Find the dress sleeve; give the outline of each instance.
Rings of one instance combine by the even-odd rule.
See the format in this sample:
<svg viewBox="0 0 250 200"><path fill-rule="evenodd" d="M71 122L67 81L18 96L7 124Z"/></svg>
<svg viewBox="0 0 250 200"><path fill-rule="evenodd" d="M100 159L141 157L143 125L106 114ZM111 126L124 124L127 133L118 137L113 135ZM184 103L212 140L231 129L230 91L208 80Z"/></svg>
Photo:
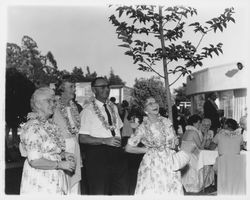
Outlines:
<svg viewBox="0 0 250 200"><path fill-rule="evenodd" d="M25 153L29 160L31 160L40 159L42 156L42 147L43 139L41 135L41 132L44 130L36 126L31 125L28 129L26 129L24 133L21 136L21 145L25 152Z"/></svg>
<svg viewBox="0 0 250 200"><path fill-rule="evenodd" d="M143 125L141 125L136 129L135 133L132 134L128 140L128 144L132 146L137 146L140 142L144 135L145 131L144 129L145 129Z"/></svg>
<svg viewBox="0 0 250 200"><path fill-rule="evenodd" d="M218 144L219 137L220 133L217 133L212 140L215 144Z"/></svg>

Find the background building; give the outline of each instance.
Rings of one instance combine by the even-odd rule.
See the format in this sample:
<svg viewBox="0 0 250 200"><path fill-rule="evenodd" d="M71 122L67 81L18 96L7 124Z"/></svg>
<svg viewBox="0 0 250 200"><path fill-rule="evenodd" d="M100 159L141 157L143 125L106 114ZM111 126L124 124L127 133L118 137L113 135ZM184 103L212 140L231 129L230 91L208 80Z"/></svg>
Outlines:
<svg viewBox="0 0 250 200"><path fill-rule="evenodd" d="M247 74L247 70L242 63L233 63L204 69L196 72L191 75L187 78L187 95L191 95L191 113L193 114L197 113L202 114L203 112L203 105L206 99L206 95L210 92L218 92L218 98L216 102L220 110L224 110L224 116L229 118L229 117L239 121L240 117L246 113L247 105L247 87L248 83Z"/></svg>
<svg viewBox="0 0 250 200"><path fill-rule="evenodd" d="M88 102L90 97L94 95L93 94L91 88L91 82L78 82L80 83L76 83L76 98L77 102L81 105L83 105ZM131 99L131 90L133 89L123 85L111 85L110 88L110 93L109 97L115 97L116 99L116 103L120 103L124 100L127 100L129 103Z"/></svg>

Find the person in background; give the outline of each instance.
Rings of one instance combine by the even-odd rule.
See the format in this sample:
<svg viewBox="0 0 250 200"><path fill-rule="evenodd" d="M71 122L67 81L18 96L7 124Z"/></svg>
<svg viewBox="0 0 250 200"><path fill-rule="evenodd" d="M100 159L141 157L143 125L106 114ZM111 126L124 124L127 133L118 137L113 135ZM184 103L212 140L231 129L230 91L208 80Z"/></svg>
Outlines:
<svg viewBox="0 0 250 200"><path fill-rule="evenodd" d="M55 103L55 98L54 91L47 87L36 89L33 94L30 101L32 112L27 115L28 121L21 127L20 136L20 146L19 144L20 151L23 157L26 157L23 168L20 190L20 194L68 194L67 182L66 179L65 172L73 173L76 166L73 155L65 151L65 139L61 136L59 128L55 125L51 117L54 113Z"/></svg>
<svg viewBox="0 0 250 200"><path fill-rule="evenodd" d="M125 118L124 122L124 126L122 130L122 136L125 140L124 145L128 144L127 143L128 138L135 132L138 126L142 123L143 119L143 118L142 114L140 110L137 106L133 105L130 110L127 119ZM127 153L126 154L128 161L128 172L129 186L129 195L134 195L135 191L136 184L137 180L137 175L139 167L140 164L143 156L143 154L139 154ZM141 144L139 144L139 146L144 146Z"/></svg>
<svg viewBox="0 0 250 200"><path fill-rule="evenodd" d="M81 173L82 161L80 152L80 148L78 140L78 137L80 125L80 118L77 106L73 100L75 96L75 85L74 81L71 76L67 76L61 77L63 78L57 82L56 87L56 94L59 95L55 111L53 118L55 122L59 127L61 131L60 132L66 143L66 151L70 152L70 153L74 154L76 162L76 169L74 173L67 173L67 181L69 190L69 194L81 194L81 189L80 185L81 177Z"/></svg>
<svg viewBox="0 0 250 200"><path fill-rule="evenodd" d="M123 100L121 104L118 108L118 111L121 119L123 123L124 121L124 119L128 117L129 111L129 105L128 101L124 100Z"/></svg>
<svg viewBox="0 0 250 200"><path fill-rule="evenodd" d="M113 104L117 105L116 100L116 98L115 97L111 97L110 100Z"/></svg>
<svg viewBox="0 0 250 200"><path fill-rule="evenodd" d="M102 77L97 77L91 84L91 88L96 98L91 99L90 103L86 105L81 113L81 126L79 134L80 143L82 143L86 145L85 155L86 171L88 187L90 195L122 195L128 194L128 189L127 160L124 151L121 146L121 135L120 130L123 124L118 113L118 109L108 98L110 91L108 80Z"/></svg>
<svg viewBox="0 0 250 200"><path fill-rule="evenodd" d="M214 134L212 130L210 130L211 124L211 120L207 118L203 118L205 119L202 119L201 127L201 131L203 136L203 140L206 140L206 142L204 146L205 149L208 149L210 145L210 143L211 143L214 136Z"/></svg>
<svg viewBox="0 0 250 200"><path fill-rule="evenodd" d="M217 98L217 93L213 92L211 93L209 93L207 99L204 104L203 106L204 114L204 118L209 118L211 121L211 130L213 130L214 134L217 134L217 129L220 128L220 124L219 117L218 107L215 101Z"/></svg>
<svg viewBox="0 0 250 200"><path fill-rule="evenodd" d="M188 125L186 126L186 130L182 138L181 150L183 147L188 141L192 143L195 147L195 149L191 155L191 158L189 164L182 171L182 182L186 192L192 192L197 193L201 191L204 185L206 187L212 184L214 180L214 175L212 167L207 165L203 168L199 170L197 170L196 166L197 166L199 154L200 150L204 149L204 147L206 143L206 139L204 136L204 139L200 130L202 118L199 115L195 114L191 116L190 116L188 120ZM207 179L202 179L207 176Z"/></svg>
<svg viewBox="0 0 250 200"><path fill-rule="evenodd" d="M234 119L230 118L227 118L225 122L224 128L220 130L220 132L216 135L215 136L212 141L214 145L213 144L213 149L215 149L217 145L219 155L230 154L230 153L234 154L238 154L240 153L241 145L243 145L243 137L241 133L241 131L238 127L238 123Z"/></svg>
<svg viewBox="0 0 250 200"><path fill-rule="evenodd" d="M126 152L137 154L145 154L140 164L135 191L135 195L146 194L157 194L159 195L168 194L182 195L183 191L179 169L183 167L189 160L189 154L192 150L192 146L188 146L187 152L183 151L175 152L174 148L178 141L173 130L172 124L170 120L159 115L159 105L153 97L149 97L142 103L143 109L147 116L145 116L141 125L137 129L134 134L131 135L125 148ZM138 146L139 142L143 143L143 146Z"/></svg>
<svg viewBox="0 0 250 200"><path fill-rule="evenodd" d="M180 117L179 112L179 108L178 108L180 104L180 102L177 98L175 101L175 103L172 107L173 122L173 126L176 134L178 133L179 124L181 123L179 123Z"/></svg>
<svg viewBox="0 0 250 200"><path fill-rule="evenodd" d="M122 144L123 148L126 145L128 137L133 133L133 130L131 126L130 120L128 119L129 111L129 103L125 100L123 100L121 105L117 107L119 108L118 109L119 115L123 123L123 127L121 128Z"/></svg>
<svg viewBox="0 0 250 200"><path fill-rule="evenodd" d="M159 110L159 114L163 117L168 118L167 111L164 107L160 107Z"/></svg>
<svg viewBox="0 0 250 200"><path fill-rule="evenodd" d="M218 156L214 165L214 169L217 174L218 180L218 194L229 195L242 195L246 193L246 159L245 155L240 155L241 147L243 144L243 137L241 133L241 129L238 128L238 123L233 119L229 118L226 119L224 128L213 138L213 142L215 147L217 146L219 156Z"/></svg>
<svg viewBox="0 0 250 200"><path fill-rule="evenodd" d="M242 149L245 150L247 150L247 115L243 116L240 118L240 119L239 123L241 128L241 132L243 139Z"/></svg>

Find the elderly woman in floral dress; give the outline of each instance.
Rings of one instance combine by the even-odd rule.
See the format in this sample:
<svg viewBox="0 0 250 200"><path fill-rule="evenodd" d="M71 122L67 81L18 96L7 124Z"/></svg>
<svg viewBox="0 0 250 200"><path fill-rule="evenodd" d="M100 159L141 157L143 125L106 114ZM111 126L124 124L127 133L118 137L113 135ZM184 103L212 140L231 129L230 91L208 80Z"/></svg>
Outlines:
<svg viewBox="0 0 250 200"><path fill-rule="evenodd" d="M81 170L82 162L80 153L80 149L78 139L78 134L80 126L80 119L78 109L76 105L73 101L75 94L75 84L71 77L72 76L65 76L59 81L57 85L56 92L60 95L57 104L53 118L56 124L59 126L62 137L66 140L66 151L70 152L70 153L74 154L76 162L76 169L74 174L68 174L66 175L69 190L69 194L81 194L80 186L81 176Z"/></svg>
<svg viewBox="0 0 250 200"><path fill-rule="evenodd" d="M24 164L21 183L20 194L32 194L36 193L49 194L67 194L67 188L65 172L74 172L75 168L75 163L72 154L65 152L65 142L59 133L59 130L50 117L54 112L55 101L54 92L49 88L45 87L36 90L31 98L31 107L33 112L28 114L28 122L22 125L20 139L20 146L19 146L22 156L27 157Z"/></svg>
<svg viewBox="0 0 250 200"><path fill-rule="evenodd" d="M142 124L137 129L128 140L125 150L130 153L137 153L135 154L145 153L140 165L138 172L137 184L136 185L135 194L161 194L159 195L167 194L182 195L183 191L181 181L181 175L179 169L183 167L189 160L189 153L193 150L192 146L187 146L187 148L177 153L173 149L177 141L176 137L173 130L172 124L170 120L159 115L159 105L153 97L148 97L143 104L144 110L147 116L143 120ZM144 143L144 147L137 146L139 142Z"/></svg>

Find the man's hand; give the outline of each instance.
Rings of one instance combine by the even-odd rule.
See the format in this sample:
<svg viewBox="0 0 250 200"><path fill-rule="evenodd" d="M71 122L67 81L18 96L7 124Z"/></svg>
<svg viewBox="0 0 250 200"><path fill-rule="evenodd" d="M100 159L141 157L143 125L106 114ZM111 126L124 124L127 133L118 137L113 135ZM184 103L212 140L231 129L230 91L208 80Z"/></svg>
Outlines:
<svg viewBox="0 0 250 200"><path fill-rule="evenodd" d="M109 138L104 138L103 141L104 144L110 146L120 147L121 145L121 138L117 137L111 137Z"/></svg>

